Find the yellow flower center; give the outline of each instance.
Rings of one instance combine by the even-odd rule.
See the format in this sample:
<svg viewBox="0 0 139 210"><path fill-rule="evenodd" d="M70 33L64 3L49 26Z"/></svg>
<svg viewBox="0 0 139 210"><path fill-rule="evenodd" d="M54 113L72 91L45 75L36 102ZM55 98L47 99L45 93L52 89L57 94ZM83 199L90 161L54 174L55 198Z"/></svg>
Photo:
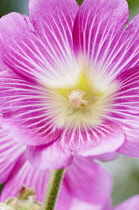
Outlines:
<svg viewBox="0 0 139 210"><path fill-rule="evenodd" d="M53 100L50 101L51 105L52 111L55 115L55 123L56 127L61 127L65 126L74 128L77 127L96 126L100 124L105 116L107 115L107 109L109 109L112 95L115 91L118 85L114 83L110 85L104 89L98 87L97 86L95 82L85 74L81 72L77 79L74 83L73 85L69 85L56 89L57 88L52 88Z"/></svg>

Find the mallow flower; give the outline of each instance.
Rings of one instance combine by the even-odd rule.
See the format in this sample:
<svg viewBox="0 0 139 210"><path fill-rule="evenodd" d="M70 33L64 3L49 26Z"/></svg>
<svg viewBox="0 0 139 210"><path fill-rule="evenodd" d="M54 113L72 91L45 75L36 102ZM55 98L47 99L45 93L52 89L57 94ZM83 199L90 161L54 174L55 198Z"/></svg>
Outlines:
<svg viewBox="0 0 139 210"><path fill-rule="evenodd" d="M139 119L139 51L139 16L137 16L125 27L129 17L128 6L126 0L85 0L80 7L75 0L29 0L29 18L17 13L11 13L1 18L0 23L0 52L3 62L11 69L1 73L0 78L0 120L5 129L9 129L13 139L18 142L27 146L27 157L33 165L41 169L50 168L58 169L66 166L71 163L74 155L91 156L115 151L119 148L119 152L132 156L139 157L138 123Z"/></svg>
<svg viewBox="0 0 139 210"><path fill-rule="evenodd" d="M81 209L77 207L82 203L86 206L88 210L93 208L95 210L101 210L105 206L110 206L110 196L112 189L112 179L109 173L100 165L88 157L76 156L73 160L72 164L67 167L62 182L61 187L56 206L55 210L61 210L65 209L68 210ZM46 169L42 170L34 169L33 167L27 159L26 152L26 146L16 142L11 138L10 132L2 127L0 127L0 140L1 144L0 149L0 184L5 183L5 184L0 197L0 201L4 202L8 199L18 195L19 190L24 186L28 188L33 188L36 192L36 199L41 202L43 201L50 175L50 171Z"/></svg>

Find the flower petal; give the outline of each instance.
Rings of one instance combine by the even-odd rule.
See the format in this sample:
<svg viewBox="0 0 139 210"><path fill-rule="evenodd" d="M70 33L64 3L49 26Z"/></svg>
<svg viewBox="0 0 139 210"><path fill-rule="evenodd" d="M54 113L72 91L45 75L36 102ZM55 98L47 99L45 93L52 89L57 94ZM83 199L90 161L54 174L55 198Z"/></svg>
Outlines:
<svg viewBox="0 0 139 210"><path fill-rule="evenodd" d="M47 46L47 51L44 55L52 66L49 70L53 72L51 73L57 76L54 78L59 78L60 81L56 80L59 84L64 81L69 82L69 80L75 78L75 74L78 69L76 69L77 67L73 52L73 48L72 31L75 17L79 8L79 6L75 0L47 0L49 1L41 0L29 0L29 7L30 19L34 26L35 32L44 46Z"/></svg>
<svg viewBox="0 0 139 210"><path fill-rule="evenodd" d="M139 134L138 130L139 126L139 66L137 66L130 69L126 70L118 75L117 79L119 87L113 98L109 109L109 113L111 113L106 117L110 120L112 120L116 122L122 126L125 133L125 136L126 140L120 149L118 149L118 152L125 154L130 156L139 157L139 142L138 138Z"/></svg>
<svg viewBox="0 0 139 210"><path fill-rule="evenodd" d="M71 204L71 209L69 210L76 210L74 209L79 210L103 210L102 207L104 205L95 205L85 202L82 201L77 199L73 199L72 206ZM107 210L109 210L108 208Z"/></svg>
<svg viewBox="0 0 139 210"><path fill-rule="evenodd" d="M5 182L8 178L13 170L15 170L17 162L21 157L25 151L25 146L19 144L15 144L17 143L13 141L9 134L9 131L1 127L0 128L0 182L1 184Z"/></svg>
<svg viewBox="0 0 139 210"><path fill-rule="evenodd" d="M126 138L126 141L124 143L117 151L118 152L125 155L133 157L139 158L139 142L138 137L139 139L139 132L137 135L136 132L134 132L130 139ZM137 140L136 142L134 137L136 134L136 140Z"/></svg>
<svg viewBox="0 0 139 210"><path fill-rule="evenodd" d="M60 0L62 1L57 1L56 5L54 1L36 1L30 1L30 5L31 23L23 16L17 13L12 13L5 16L1 18L0 22L0 26L1 48L3 60L7 65L14 69L14 71L25 79L32 81L36 81L38 83L42 83L46 86L59 84L63 83L65 84L73 79L75 75L75 72L78 73L78 69L73 52L72 48L72 35L71 33L73 25L74 18L76 14L78 9L78 4L74 1L64 1ZM38 14L42 14L42 16L40 15L36 23L36 17L38 17ZM41 13L37 11L41 9ZM63 2L63 5L59 4ZM46 8L48 9L46 12Z"/></svg>
<svg viewBox="0 0 139 210"><path fill-rule="evenodd" d="M64 183L67 188L71 194L72 195L78 199L79 199L85 202L96 205L104 205L107 201L108 200L111 193L112 187L112 183L111 176L98 164L94 162L93 162L91 158L86 158L78 156L77 158L77 155L74 159L72 164L67 168L64 179Z"/></svg>
<svg viewBox="0 0 139 210"><path fill-rule="evenodd" d="M37 196L37 200L42 202L43 201L46 190L46 188L48 181L49 175L49 171L45 171L35 170L27 160L23 165L17 173L17 171L15 172L13 171L12 177L7 181L2 192L1 196L1 200L3 203L6 199L17 195L20 189L24 186L25 186L28 188L32 187L35 189Z"/></svg>
<svg viewBox="0 0 139 210"><path fill-rule="evenodd" d="M99 1L95 0L84 0L82 4L76 17L73 32L74 49L77 57L79 57L79 61L84 59L85 65L87 65L88 73L90 78L92 78L94 84L97 88L99 86L103 88L108 85L111 81L116 70L118 64L118 71L122 70L121 60L120 58L122 57L124 61L123 55L125 55L126 47L126 43L124 43L125 40L119 41L123 32L123 28L124 24L128 21L129 14L128 10L128 6L126 0L103 0ZM130 35L129 42L132 38L132 35ZM124 45L121 45L122 41ZM136 36L138 33L136 31ZM120 60L117 62L118 58Z"/></svg>
<svg viewBox="0 0 139 210"><path fill-rule="evenodd" d="M60 141L57 141L47 146L35 146L37 147L29 146L28 149L28 158L32 165L37 169L58 169L63 168L70 164L72 160L72 153L66 153L61 146L59 142Z"/></svg>
<svg viewBox="0 0 139 210"><path fill-rule="evenodd" d="M112 152L110 153L106 153L99 155L93 156L94 159L97 159L101 161L111 161L116 159L117 157L118 159L119 154L116 152Z"/></svg>
<svg viewBox="0 0 139 210"><path fill-rule="evenodd" d="M108 110L111 114L111 118L110 119L116 120L116 119L120 121L121 119L122 124L126 124L128 126L133 126L133 127L138 125L139 117L138 118L139 110L139 66L137 66L130 69L125 70L124 72L120 73L116 79L118 82L118 89L116 93L114 95L110 107L112 108ZM137 124L136 122L137 120Z"/></svg>
<svg viewBox="0 0 139 210"><path fill-rule="evenodd" d="M96 155L100 155L105 153L109 153L113 152L117 149L124 143L125 139L125 137L123 129L118 125L114 123L110 122L109 123L105 125L105 127L102 126L103 129L105 130L101 129L97 131L96 129L96 135L92 136L92 143L88 143L85 145L84 143L84 148L82 144L79 151L78 149L78 154L85 156ZM100 131L102 132L99 132Z"/></svg>
<svg viewBox="0 0 139 210"><path fill-rule="evenodd" d="M84 58L87 66L89 76L93 82L96 87L106 88L117 76L121 72L134 66L139 64L139 29L138 25L139 19L139 15L134 18L128 25L124 30L123 27L126 22L128 18L127 2L125 0L119 1L120 0L108 1L104 0L100 1L94 1L86 0L81 7L76 18L73 33L74 44L76 53L79 58ZM77 33L78 30L81 33Z"/></svg>
<svg viewBox="0 0 139 210"><path fill-rule="evenodd" d="M29 145L37 145L46 144L57 139L61 134L61 129L56 128L54 124L54 115L52 104L53 104L52 95L48 90L43 87L37 85L23 80L11 71L5 71L0 74L1 79L0 88L0 96L1 98L0 103L0 107L1 115L0 122L8 129L9 129L13 139Z"/></svg>
<svg viewBox="0 0 139 210"><path fill-rule="evenodd" d="M71 210L72 202L73 202L73 198L72 196L65 185L62 183L64 182L62 182L58 198L55 209L58 210L63 210L63 205L66 210Z"/></svg>
<svg viewBox="0 0 139 210"><path fill-rule="evenodd" d="M117 206L112 209L114 210L125 210L125 209L129 210L127 209L132 210L139 210L139 195L135 195L137 196L134 196L129 199L121 204L120 204Z"/></svg>
<svg viewBox="0 0 139 210"><path fill-rule="evenodd" d="M83 158L79 156L78 157L76 156L73 161L71 166L67 167L65 175L59 196L56 208L58 210L63 210L63 206L64 206L66 210L85 210L83 209L90 210L100 210L105 209L102 207L106 206L105 210L110 210L111 205L109 201L110 197L109 197L111 192L112 182L111 178L107 172L100 166L94 162L93 162L91 158ZM105 192L104 194L103 187L105 188ZM103 180L102 183L104 184L101 184L101 179ZM105 185L106 183L107 187L103 185ZM98 200L97 198L98 195Z"/></svg>

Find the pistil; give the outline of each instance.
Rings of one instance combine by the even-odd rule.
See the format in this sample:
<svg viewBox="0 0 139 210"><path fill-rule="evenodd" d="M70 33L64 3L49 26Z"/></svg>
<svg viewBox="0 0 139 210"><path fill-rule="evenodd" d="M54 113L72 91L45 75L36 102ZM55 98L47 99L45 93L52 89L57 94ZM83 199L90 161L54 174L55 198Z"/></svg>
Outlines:
<svg viewBox="0 0 139 210"><path fill-rule="evenodd" d="M73 90L70 94L69 96L68 94L69 101L71 105L75 108L81 109L88 105L88 101L86 96L85 98L85 91L79 89L77 90Z"/></svg>

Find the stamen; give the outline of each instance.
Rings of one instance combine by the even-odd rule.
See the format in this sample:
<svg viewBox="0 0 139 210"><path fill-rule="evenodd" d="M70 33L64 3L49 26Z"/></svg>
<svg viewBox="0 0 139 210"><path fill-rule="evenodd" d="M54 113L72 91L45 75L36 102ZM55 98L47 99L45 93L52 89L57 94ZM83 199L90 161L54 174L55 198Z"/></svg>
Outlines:
<svg viewBox="0 0 139 210"><path fill-rule="evenodd" d="M88 100L86 100L85 95L85 91L79 89L77 90L73 90L68 97L69 98L69 102L71 103L73 107L81 109L86 106L88 105Z"/></svg>

